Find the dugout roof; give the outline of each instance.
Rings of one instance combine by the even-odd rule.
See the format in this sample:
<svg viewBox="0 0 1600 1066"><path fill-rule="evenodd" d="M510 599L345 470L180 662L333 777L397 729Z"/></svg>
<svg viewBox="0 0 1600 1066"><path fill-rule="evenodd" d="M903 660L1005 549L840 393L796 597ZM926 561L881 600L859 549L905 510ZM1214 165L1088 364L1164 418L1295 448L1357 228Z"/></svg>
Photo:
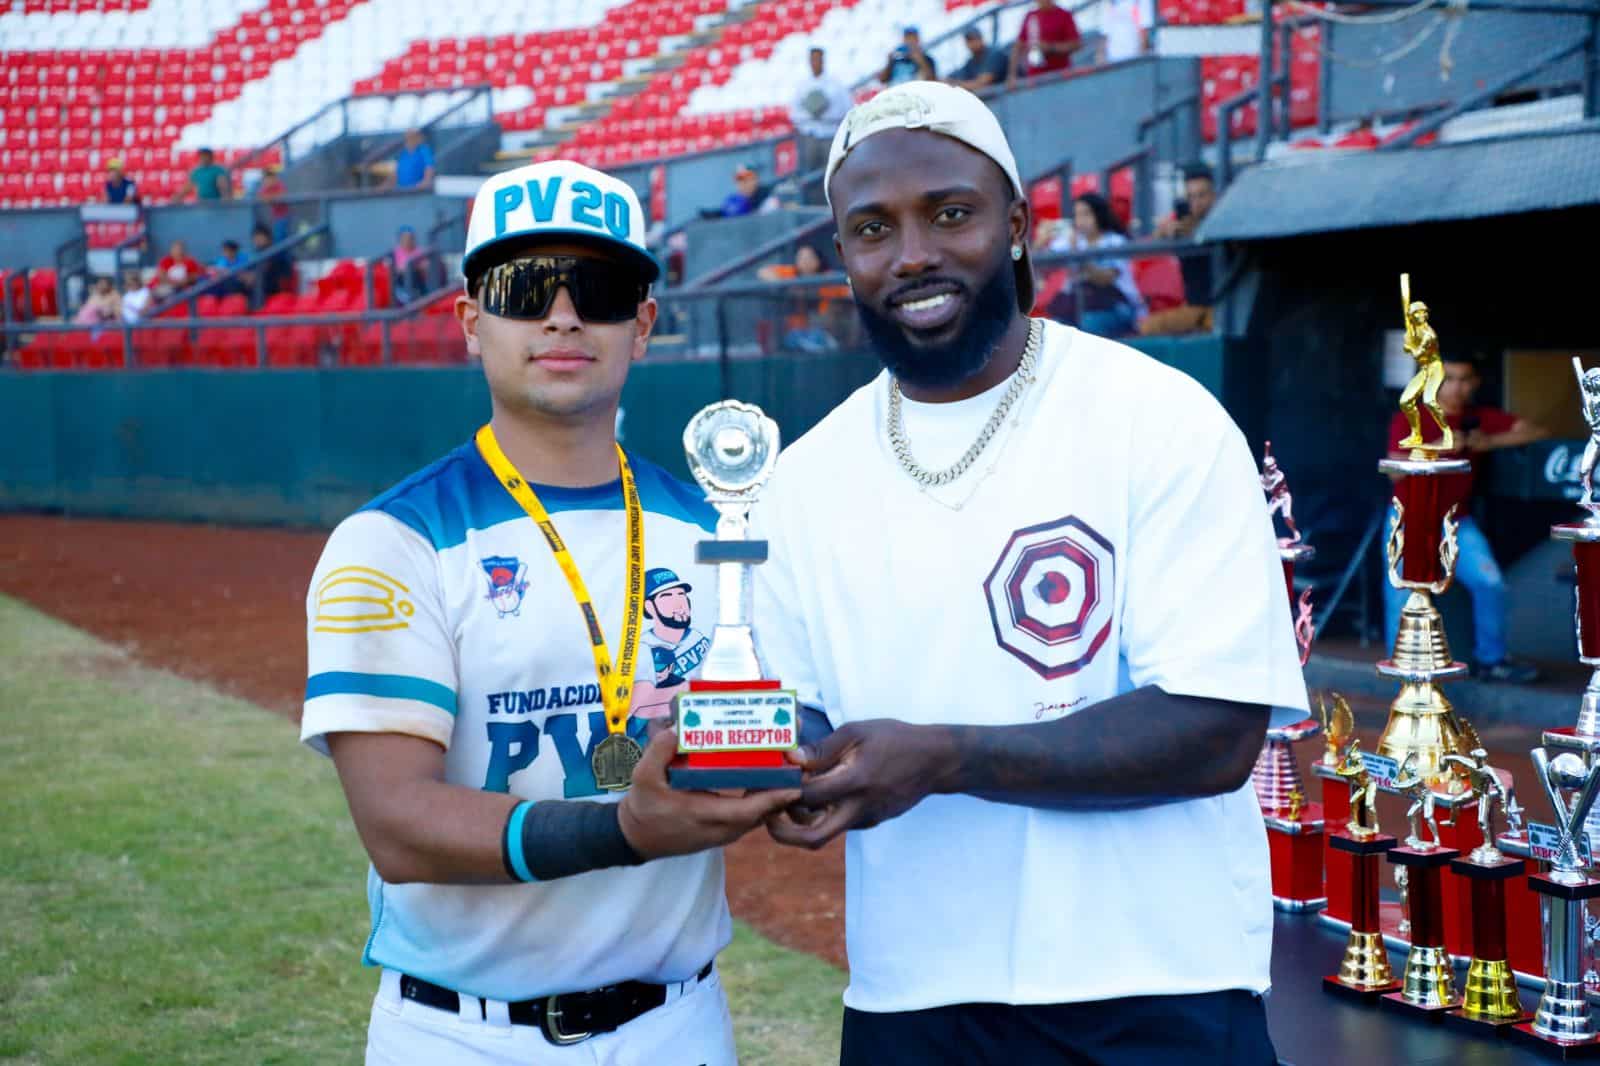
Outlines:
<svg viewBox="0 0 1600 1066"><path fill-rule="evenodd" d="M1296 152L1242 170L1221 198L1198 235L1201 240L1257 241L1324 232L1462 220L1600 204L1600 121L1558 130L1448 144L1418 149Z"/></svg>

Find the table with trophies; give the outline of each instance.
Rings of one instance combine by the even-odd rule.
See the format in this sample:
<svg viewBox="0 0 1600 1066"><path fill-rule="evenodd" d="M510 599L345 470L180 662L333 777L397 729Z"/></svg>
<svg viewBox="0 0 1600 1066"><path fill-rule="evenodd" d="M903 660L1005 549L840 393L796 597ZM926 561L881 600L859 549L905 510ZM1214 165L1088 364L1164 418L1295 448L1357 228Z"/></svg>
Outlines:
<svg viewBox="0 0 1600 1066"><path fill-rule="evenodd" d="M1468 672L1452 656L1434 599L1451 586L1457 554L1456 533L1468 460L1460 459L1437 394L1443 375L1439 345L1424 304L1411 301L1408 276L1401 279L1406 348L1418 370L1400 399L1411 432L1399 445L1407 454L1377 464L1394 485L1386 549L1388 581L1407 593L1394 646L1375 669L1398 685L1386 723L1372 750L1363 750L1348 702L1336 693L1316 696L1317 716L1270 730L1253 775L1270 845L1274 902L1279 911L1272 1001L1275 1035L1309 1024L1317 1011L1303 991L1315 985L1351 1005L1337 1007L1345 1037L1392 1053L1359 1052L1363 1061L1539 1061L1600 1056L1593 1005L1600 1005L1600 966L1596 948L1600 885L1590 846L1600 827L1600 507L1591 482L1600 446L1600 371L1573 363L1593 437L1582 461L1584 518L1553 527L1551 537L1572 544L1576 577L1576 625L1579 660L1594 669L1571 727L1552 723L1523 762L1519 752L1491 753L1445 694L1445 685ZM1313 635L1309 591L1294 599L1293 566L1311 555L1294 521L1287 482L1268 445L1261 475L1270 513L1288 531L1279 541L1303 663ZM1308 800L1292 745L1321 733L1323 750L1311 769L1320 786L1320 802ZM1517 776L1545 795L1554 814L1550 823L1524 822L1514 786ZM1384 792L1406 802L1405 824L1386 832L1377 819L1377 798ZM1328 929L1344 934L1343 955L1324 973L1306 973L1308 959L1330 958ZM1291 1061L1344 1061L1319 1049ZM1399 904L1384 898L1383 883L1393 883ZM1422 428L1430 421L1438 435L1427 441ZM1397 974L1389 950L1404 954Z"/></svg>

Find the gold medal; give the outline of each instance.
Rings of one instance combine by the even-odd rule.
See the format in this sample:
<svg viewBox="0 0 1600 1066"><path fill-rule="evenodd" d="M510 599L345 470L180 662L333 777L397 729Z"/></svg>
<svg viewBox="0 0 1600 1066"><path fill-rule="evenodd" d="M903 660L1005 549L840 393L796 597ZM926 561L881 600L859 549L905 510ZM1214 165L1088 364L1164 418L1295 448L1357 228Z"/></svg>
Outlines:
<svg viewBox="0 0 1600 1066"><path fill-rule="evenodd" d="M606 736L594 749L591 760L593 773L597 787L606 791L618 791L627 789L631 783L631 773L643 756L643 750L639 743L626 733L613 734Z"/></svg>
<svg viewBox="0 0 1600 1066"><path fill-rule="evenodd" d="M615 669L591 598L575 562L538 497L501 450L490 425L483 425L476 436L477 448L498 479L542 532L567 583L584 621L598 679L608 734L594 749L591 760L597 787L612 792L629 788L632 770L642 757L642 746L625 732L631 709L632 686L643 614L644 554L643 510L634 478L621 446L616 447L626 520L625 606L620 650Z"/></svg>

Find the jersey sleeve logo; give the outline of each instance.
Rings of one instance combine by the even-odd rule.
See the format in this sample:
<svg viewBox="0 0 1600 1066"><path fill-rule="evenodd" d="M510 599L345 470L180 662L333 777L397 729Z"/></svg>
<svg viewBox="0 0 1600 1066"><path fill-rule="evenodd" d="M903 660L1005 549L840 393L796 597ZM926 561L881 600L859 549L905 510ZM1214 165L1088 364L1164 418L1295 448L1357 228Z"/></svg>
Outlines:
<svg viewBox="0 0 1600 1066"><path fill-rule="evenodd" d="M408 588L395 578L377 569L361 566L343 566L330 571L317 586L313 628L315 632L353 634L406 629L415 610Z"/></svg>
<svg viewBox="0 0 1600 1066"><path fill-rule="evenodd" d="M519 616L522 602L529 583L526 579L527 566L514 556L496 556L480 558L480 564L488 580L488 589L486 597L495 609L498 617Z"/></svg>
<svg viewBox="0 0 1600 1066"><path fill-rule="evenodd" d="M1115 583L1115 547L1080 519L1072 516L1015 531L983 585L998 645L1047 680L1072 675L1090 663L1110 635Z"/></svg>

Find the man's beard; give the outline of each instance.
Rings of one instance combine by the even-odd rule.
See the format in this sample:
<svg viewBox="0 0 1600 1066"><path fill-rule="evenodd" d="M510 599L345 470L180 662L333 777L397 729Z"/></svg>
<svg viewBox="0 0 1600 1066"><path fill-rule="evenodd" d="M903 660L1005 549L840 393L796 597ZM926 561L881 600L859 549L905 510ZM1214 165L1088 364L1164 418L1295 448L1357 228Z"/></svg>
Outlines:
<svg viewBox="0 0 1600 1066"><path fill-rule="evenodd" d="M691 617L676 618L657 612L655 621L661 627L681 633L688 630L691 624Z"/></svg>
<svg viewBox="0 0 1600 1066"><path fill-rule="evenodd" d="M947 342L930 345L915 345L898 323L857 300L856 306L864 329L880 361L899 382L917 387L940 388L959 384L982 370L1016 315L1018 298L1013 264L1008 255L1003 257L973 298L967 286L960 286L962 294L969 297L968 319L957 336ZM950 279L929 277L923 284L942 283L959 284Z"/></svg>

